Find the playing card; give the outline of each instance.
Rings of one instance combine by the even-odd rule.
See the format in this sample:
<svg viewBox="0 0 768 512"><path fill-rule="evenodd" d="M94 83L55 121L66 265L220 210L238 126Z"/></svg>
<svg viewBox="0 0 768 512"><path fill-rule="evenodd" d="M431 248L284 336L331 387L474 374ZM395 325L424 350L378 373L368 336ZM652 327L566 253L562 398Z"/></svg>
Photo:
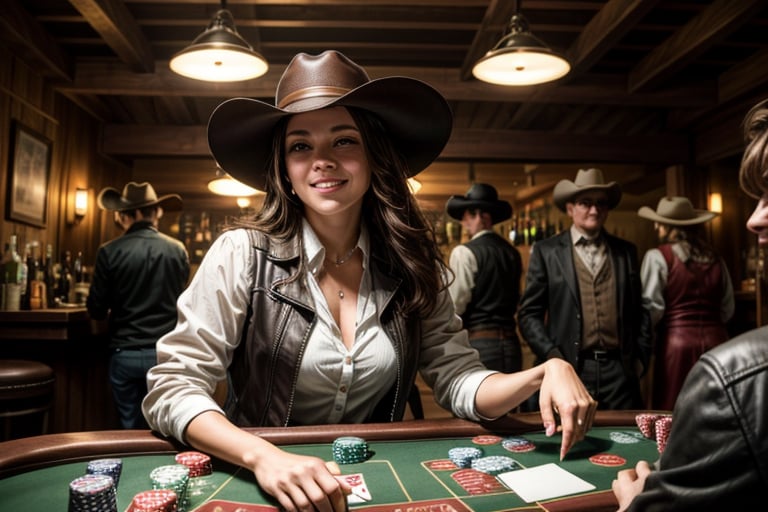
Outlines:
<svg viewBox="0 0 768 512"><path fill-rule="evenodd" d="M349 504L363 503L372 499L371 495L365 482L363 474L359 473L354 474L343 475L336 477L343 480L349 484L352 488L352 494L348 495L347 499Z"/></svg>

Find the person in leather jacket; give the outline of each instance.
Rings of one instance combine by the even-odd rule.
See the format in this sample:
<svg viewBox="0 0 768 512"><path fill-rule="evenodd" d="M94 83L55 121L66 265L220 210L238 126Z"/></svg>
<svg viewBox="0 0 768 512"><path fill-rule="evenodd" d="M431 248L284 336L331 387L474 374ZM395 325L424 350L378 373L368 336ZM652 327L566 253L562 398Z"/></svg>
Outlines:
<svg viewBox="0 0 768 512"><path fill-rule="evenodd" d="M120 191L110 187L103 189L96 200L102 209L114 211L116 222L125 230L121 236L101 245L97 252L93 275L86 304L90 317L94 320L106 320L108 325L110 357L109 374L113 395L122 427L128 429L148 428L141 409L141 403L147 392L146 373L156 362L155 344L160 337L172 329L177 322L176 301L188 282L190 271L188 253L181 242L158 231L157 224L164 211L181 210L182 203L180 195L172 194L158 197L151 184L130 182Z"/></svg>
<svg viewBox="0 0 768 512"><path fill-rule="evenodd" d="M175 329L158 341L158 364L147 375L150 389L142 408L152 428L253 472L258 484L285 510L345 511L348 485L335 479L340 469L319 458L290 453L239 427L401 421L418 371L439 402L457 416L478 421L503 416L540 388L542 421L549 436L556 432L554 409L558 410L562 429L561 456L579 439L594 420L596 405L569 364L559 360L509 375L485 369L471 346L447 290L448 272L431 228L409 188L406 180L428 166L442 151L451 133L452 117L447 101L431 86L408 77L369 78L365 70L337 51L317 55L299 54L288 64L277 86L275 105L248 98L235 98L218 105L208 123L210 149L220 167L237 180L266 192L260 212L219 236L205 256L189 287L178 300L179 321ZM227 393L223 404L214 401L214 390L226 383Z"/></svg>
<svg viewBox="0 0 768 512"><path fill-rule="evenodd" d="M690 371L673 410L672 428L665 448L654 469L647 461L640 461L634 469L620 471L612 487L620 505L620 511L715 510L758 510L764 507L765 491L768 487L768 327L762 327L743 334L706 352ZM758 235L758 244L768 247L768 170L765 166L768 156L768 101L763 101L751 109L745 120L745 136L747 147L743 156L739 176L742 188L746 194L758 200L758 204L747 223L748 229Z"/></svg>

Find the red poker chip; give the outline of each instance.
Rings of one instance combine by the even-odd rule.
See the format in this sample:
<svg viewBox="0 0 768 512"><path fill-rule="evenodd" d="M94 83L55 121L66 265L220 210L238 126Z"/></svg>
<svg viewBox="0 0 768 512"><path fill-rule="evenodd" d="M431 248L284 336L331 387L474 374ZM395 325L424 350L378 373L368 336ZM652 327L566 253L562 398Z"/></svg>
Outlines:
<svg viewBox="0 0 768 512"><path fill-rule="evenodd" d="M208 455L195 451L179 452L175 457L175 461L178 463L188 467L190 471L189 477L194 477L210 475L212 472L212 466L210 457Z"/></svg>
<svg viewBox="0 0 768 512"><path fill-rule="evenodd" d="M156 490L151 490L143 491L135 495L127 512L175 512L177 509L177 496L175 492L169 489L160 489Z"/></svg>
<svg viewBox="0 0 768 512"><path fill-rule="evenodd" d="M636 414L635 420L637 425L643 436L649 439L654 439L655 435L655 421L663 415L647 413Z"/></svg>
<svg viewBox="0 0 768 512"><path fill-rule="evenodd" d="M655 421L655 436L659 453L663 452L666 446L672 424L672 416L662 416Z"/></svg>
<svg viewBox="0 0 768 512"><path fill-rule="evenodd" d="M622 466L626 464L627 460L619 455L604 453L594 455L589 458L590 462L596 465L610 467L615 467Z"/></svg>
<svg viewBox="0 0 768 512"><path fill-rule="evenodd" d="M473 438L472 441L474 444L483 445L491 445L500 443L503 439L499 436L493 435L478 435Z"/></svg>

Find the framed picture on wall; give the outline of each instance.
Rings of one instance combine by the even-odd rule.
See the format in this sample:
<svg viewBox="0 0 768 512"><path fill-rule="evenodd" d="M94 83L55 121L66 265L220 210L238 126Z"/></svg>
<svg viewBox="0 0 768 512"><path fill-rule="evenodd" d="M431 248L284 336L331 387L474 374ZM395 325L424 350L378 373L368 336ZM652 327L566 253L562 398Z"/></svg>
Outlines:
<svg viewBox="0 0 768 512"><path fill-rule="evenodd" d="M48 198L48 185L52 145L51 141L15 120L12 127L12 138L10 146L8 180L8 194L6 212L7 219L21 222L40 227L46 227L46 221Z"/></svg>

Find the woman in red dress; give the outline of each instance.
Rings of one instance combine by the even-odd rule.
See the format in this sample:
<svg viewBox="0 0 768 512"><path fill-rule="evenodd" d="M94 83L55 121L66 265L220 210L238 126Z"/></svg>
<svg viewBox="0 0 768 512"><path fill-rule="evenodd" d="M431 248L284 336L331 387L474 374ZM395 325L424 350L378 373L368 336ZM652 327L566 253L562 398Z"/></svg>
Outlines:
<svg viewBox="0 0 768 512"><path fill-rule="evenodd" d="M705 240L702 225L717 215L711 211L694 209L689 199L682 197L665 197L660 200L655 211L648 207L639 208L638 216L653 221L661 244L646 253L641 268L644 306L649 310L656 334L653 376L652 407L656 409L672 410L678 394L689 371L703 353L728 339L726 323L734 313L734 298L731 280L725 264Z"/></svg>

